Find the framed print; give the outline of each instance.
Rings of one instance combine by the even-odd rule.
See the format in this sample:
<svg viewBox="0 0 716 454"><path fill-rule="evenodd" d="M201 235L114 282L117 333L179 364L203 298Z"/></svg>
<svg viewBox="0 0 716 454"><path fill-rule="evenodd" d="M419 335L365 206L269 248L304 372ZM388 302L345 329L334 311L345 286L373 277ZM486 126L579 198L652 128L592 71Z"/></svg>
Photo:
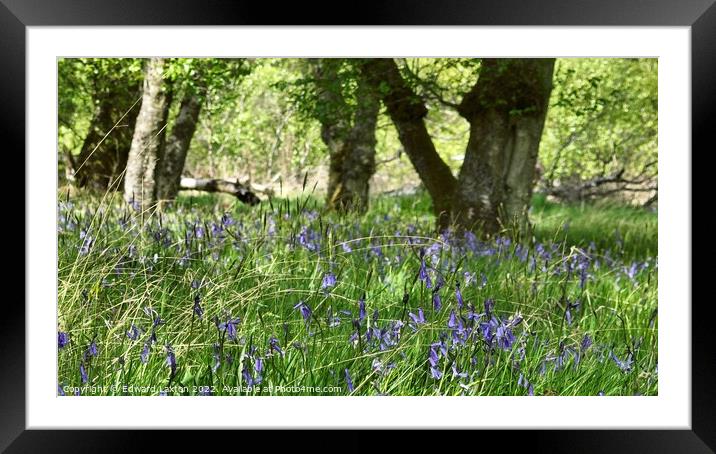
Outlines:
<svg viewBox="0 0 716 454"><path fill-rule="evenodd" d="M692 297L692 256L693 224L692 211L695 177L691 149L704 148L709 114L713 113L716 9L711 2L528 2L361 5L352 15L317 16L304 5L281 8L246 2L1 2L3 137L25 153L26 306L7 305L2 318L2 448L9 452L125 450L145 434L179 447L184 433L156 434L139 429L481 429L470 437L507 438L496 430L517 430L504 449L521 450L547 443L554 452L712 452L716 448L713 345L708 301ZM425 437L439 444L442 434Z"/></svg>

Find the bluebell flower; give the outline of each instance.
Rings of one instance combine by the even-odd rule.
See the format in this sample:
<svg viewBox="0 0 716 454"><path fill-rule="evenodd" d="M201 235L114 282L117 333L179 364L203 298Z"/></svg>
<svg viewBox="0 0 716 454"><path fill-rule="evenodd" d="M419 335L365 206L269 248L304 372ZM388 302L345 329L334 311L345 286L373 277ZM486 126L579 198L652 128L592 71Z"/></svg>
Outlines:
<svg viewBox="0 0 716 454"><path fill-rule="evenodd" d="M63 389L61 384L58 384L58 396L64 396L66 395Z"/></svg>
<svg viewBox="0 0 716 454"><path fill-rule="evenodd" d="M136 340L139 338L140 334L140 330L132 323L130 329L126 334L128 338L132 340Z"/></svg>
<svg viewBox="0 0 716 454"><path fill-rule="evenodd" d="M325 275L324 276L322 280L321 289L326 293L336 285L336 276L331 272L330 272Z"/></svg>
<svg viewBox="0 0 716 454"><path fill-rule="evenodd" d="M619 368L622 372L629 373L632 369L633 363L633 359L631 353L630 353L625 360L621 360L615 355L613 351L610 351L610 356L611 358Z"/></svg>
<svg viewBox="0 0 716 454"><path fill-rule="evenodd" d="M448 322L448 327L451 328L456 328L457 326L456 316L454 311L451 311Z"/></svg>
<svg viewBox="0 0 716 454"><path fill-rule="evenodd" d="M453 362L451 367L453 376L453 378L467 378L468 374L465 372L460 372L457 368L455 363Z"/></svg>
<svg viewBox="0 0 716 454"><path fill-rule="evenodd" d="M87 350L85 354L85 358L91 357L89 356L96 357L98 354L98 349L95 341L93 340Z"/></svg>
<svg viewBox="0 0 716 454"><path fill-rule="evenodd" d="M79 371L80 369L81 381L83 383L87 383L88 379L88 375L83 362L80 365Z"/></svg>
<svg viewBox="0 0 716 454"><path fill-rule="evenodd" d="M147 363L150 351L148 343L145 343L142 351L140 354L140 360L143 364Z"/></svg>
<svg viewBox="0 0 716 454"><path fill-rule="evenodd" d="M300 301L292 308L297 309L299 309L304 320L304 321L308 322L312 314L312 312L310 308L305 302L301 301Z"/></svg>
<svg viewBox="0 0 716 454"><path fill-rule="evenodd" d="M417 324L422 324L426 323L423 310L422 308L418 308L418 315L411 313L408 314L413 321Z"/></svg>
<svg viewBox="0 0 716 454"><path fill-rule="evenodd" d="M201 321L204 312L200 304L201 303L201 299L199 294L197 294L194 299L193 314L193 316L197 316Z"/></svg>
<svg viewBox="0 0 716 454"><path fill-rule="evenodd" d="M65 347L69 342L69 334L65 332L58 332L58 348L61 349Z"/></svg>
<svg viewBox="0 0 716 454"><path fill-rule="evenodd" d="M504 350L509 350L512 346L515 340L514 336L511 329L503 324L500 324L496 329L495 333L495 337L497 342L498 347Z"/></svg>
<svg viewBox="0 0 716 454"><path fill-rule="evenodd" d="M232 318L229 317L226 322L219 323L217 327L221 331L226 331L228 336L229 340L236 341L237 337L237 326L241 321L240 317Z"/></svg>
<svg viewBox="0 0 716 454"><path fill-rule="evenodd" d="M177 367L175 354L171 346L166 344L165 349L166 347L167 357L167 364L170 368L172 378L176 373Z"/></svg>
<svg viewBox="0 0 716 454"><path fill-rule="evenodd" d="M485 300L484 305L485 313L487 317L490 317L494 308L495 304L495 301L491 298L489 298Z"/></svg>
<svg viewBox="0 0 716 454"><path fill-rule="evenodd" d="M589 335L585 334L581 342L580 347L581 351L583 352L587 350L593 343L593 342Z"/></svg>
<svg viewBox="0 0 716 454"><path fill-rule="evenodd" d="M349 370L347 367L344 372L345 374L345 378L347 386L349 392L353 392L354 391L354 387L351 376L350 375Z"/></svg>
<svg viewBox="0 0 716 454"><path fill-rule="evenodd" d="M435 311L439 311L442 307L441 300L440 296L437 291L434 291L432 297L433 307Z"/></svg>
<svg viewBox="0 0 716 454"><path fill-rule="evenodd" d="M366 315L366 311L365 300L362 296L359 300L359 321L361 322L365 319Z"/></svg>
<svg viewBox="0 0 716 454"><path fill-rule="evenodd" d="M458 309L462 308L464 304L463 298L460 289L460 285L458 281L456 284L456 297Z"/></svg>
<svg viewBox="0 0 716 454"><path fill-rule="evenodd" d="M426 265L424 259L424 253L425 253L423 249L421 249L420 252L421 263L419 273L419 279L425 283L427 289L432 289L432 283L429 275L427 271Z"/></svg>
<svg viewBox="0 0 716 454"><path fill-rule="evenodd" d="M442 378L443 374L440 370L435 367L430 367L431 377L438 380Z"/></svg>
<svg viewBox="0 0 716 454"><path fill-rule="evenodd" d="M269 352L276 352L280 355L283 356L283 352L280 347L278 339L272 336L269 340Z"/></svg>
<svg viewBox="0 0 716 454"><path fill-rule="evenodd" d="M429 355L428 360L431 366L433 367L437 366L437 365L439 361L439 357L437 352L433 346L429 350Z"/></svg>

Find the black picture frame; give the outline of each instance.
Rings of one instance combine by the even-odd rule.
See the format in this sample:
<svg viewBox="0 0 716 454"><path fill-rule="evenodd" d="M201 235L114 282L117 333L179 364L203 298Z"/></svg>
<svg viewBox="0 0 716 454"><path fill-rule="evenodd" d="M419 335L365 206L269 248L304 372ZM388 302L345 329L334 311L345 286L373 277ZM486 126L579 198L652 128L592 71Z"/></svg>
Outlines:
<svg viewBox="0 0 716 454"><path fill-rule="evenodd" d="M323 6L298 2L281 5L271 2L219 0L32 0L0 0L0 136L6 150L25 150L25 31L28 26L106 25L434 25L452 26L475 25L624 26L691 26L692 100L692 150L684 150L685 158L713 149L711 119L716 117L716 7L713 0L528 0L477 1L452 0L413 2L401 0L388 3L362 1L358 4ZM682 302L686 309L691 303L692 323L692 375L691 430L579 430L515 431L509 434L483 433L467 437L467 448L478 437L497 441L501 451L544 450L548 452L674 452L703 453L716 451L716 357L710 308L712 298L694 299ZM157 434L150 431L93 431L25 430L25 311L23 306L5 301L0 319L0 448L9 452L130 452L155 438L166 451L180 447L196 434ZM369 442L358 443L361 434L339 436L340 444L335 449L371 450ZM242 450L240 438L220 434L203 437L210 449L223 449L221 440L234 440L231 445ZM437 435L398 435L400 447L415 439L423 444L433 440L441 444L444 437ZM273 443L296 443L305 437L291 433L284 437L271 437ZM701 231L714 226L710 222L694 223L692 218L692 240ZM692 165L692 181L698 181L697 173L708 171ZM693 264L691 272L705 277L706 270Z"/></svg>

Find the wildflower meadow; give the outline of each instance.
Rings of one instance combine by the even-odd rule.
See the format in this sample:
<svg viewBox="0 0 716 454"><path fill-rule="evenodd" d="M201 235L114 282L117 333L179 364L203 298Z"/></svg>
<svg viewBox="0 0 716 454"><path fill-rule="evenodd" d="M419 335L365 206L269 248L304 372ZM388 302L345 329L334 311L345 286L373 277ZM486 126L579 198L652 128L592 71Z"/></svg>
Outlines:
<svg viewBox="0 0 716 454"><path fill-rule="evenodd" d="M58 196L58 394L103 395L539 395L656 395L658 391L656 214L622 207L562 206L536 200L531 215L538 226L531 237L519 242L502 237L483 242L469 232L435 235L427 201L418 197L382 197L363 218L326 213L312 196L270 200L254 208L205 196L181 198L173 209L162 212L137 212L117 198L86 199Z"/></svg>

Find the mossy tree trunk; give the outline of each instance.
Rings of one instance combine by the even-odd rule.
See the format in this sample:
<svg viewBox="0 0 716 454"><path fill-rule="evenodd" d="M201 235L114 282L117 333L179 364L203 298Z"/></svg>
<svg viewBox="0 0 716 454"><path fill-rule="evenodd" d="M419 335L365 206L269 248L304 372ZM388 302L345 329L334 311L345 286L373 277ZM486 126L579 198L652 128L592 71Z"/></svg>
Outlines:
<svg viewBox="0 0 716 454"><path fill-rule="evenodd" d="M362 70L379 92L396 127L405 150L432 199L439 230L444 229L450 225L491 235L506 229L526 230L529 225L527 215L531 199L538 151L552 86L554 59L482 59L478 80L457 107L458 112L470 123L470 133L463 164L456 179L437 152L422 119L428 114L425 105L403 78L394 59L366 59L362 65Z"/></svg>
<svg viewBox="0 0 716 454"><path fill-rule="evenodd" d="M84 140L79 155L73 159L74 165L74 178L78 187L85 187L101 191L109 189L121 191L123 175L131 146L136 119L140 108L139 98L141 91L139 85L129 87L121 84L110 84L100 92L96 94L95 107L89 130Z"/></svg>

